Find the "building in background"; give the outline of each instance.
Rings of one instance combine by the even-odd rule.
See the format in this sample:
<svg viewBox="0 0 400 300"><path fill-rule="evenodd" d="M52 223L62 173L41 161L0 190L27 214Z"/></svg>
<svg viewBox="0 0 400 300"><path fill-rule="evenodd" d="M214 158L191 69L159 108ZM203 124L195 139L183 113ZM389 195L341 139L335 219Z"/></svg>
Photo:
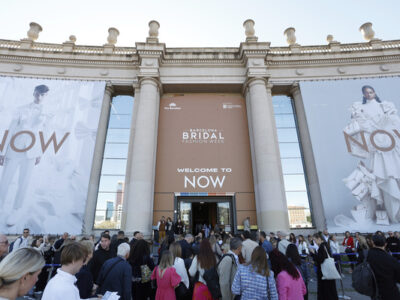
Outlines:
<svg viewBox="0 0 400 300"><path fill-rule="evenodd" d="M141 231L148 235L162 216L183 220L187 231L195 232L198 227L205 224L231 231L241 230L244 218L250 217L251 228L267 231L333 228L338 231L344 230L344 224L357 229L368 223L373 228L380 228L386 221L397 227L396 217L389 213L392 201L375 199L368 185L362 195L352 185L342 183L357 166L358 161L335 160L336 154L348 155L343 130L351 121L348 109L356 101L362 101L361 86L372 83L380 97L399 108L393 89L400 74L400 41L383 41L375 38L370 22L361 26L366 43L342 44L329 36L325 45L301 46L292 27L285 30L288 46L274 47L256 37L252 19L244 22L245 40L235 48L168 48L158 37L159 22L151 21L149 35L145 42L137 42L135 47L117 47L118 29L110 28L105 46L78 46L74 37L62 44L52 44L35 42L41 30L40 24L32 23L26 39L16 41L0 40L0 75L9 78L44 78L85 81L100 81L107 84L102 103L90 104L101 108L89 180L84 214L74 220L87 233L104 229L121 229L128 233ZM341 107L323 101L325 95L333 95L341 90ZM365 142L377 144L379 151L384 152L392 146L379 143L381 131ZM351 134L364 134L353 131L347 139L352 146L366 148L363 140ZM339 188L341 192L339 200L321 196L333 195ZM329 82L330 90L322 90L322 82ZM394 144L398 139L387 136L386 142ZM323 138L319 137L335 126L334 131ZM336 169L334 178L329 176L329 169ZM393 133L397 127L380 129ZM330 147L333 137L338 148ZM0 85L0 98L6 92ZM78 136L88 130L80 128ZM344 88L343 82L353 83ZM328 159L319 159L326 154Z"/></svg>

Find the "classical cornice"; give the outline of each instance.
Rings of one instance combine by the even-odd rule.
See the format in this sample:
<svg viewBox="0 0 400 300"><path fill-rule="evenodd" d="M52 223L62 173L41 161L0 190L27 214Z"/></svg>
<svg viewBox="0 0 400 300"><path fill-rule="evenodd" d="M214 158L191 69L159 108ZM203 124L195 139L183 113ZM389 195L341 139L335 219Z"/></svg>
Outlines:
<svg viewBox="0 0 400 300"><path fill-rule="evenodd" d="M299 59L299 57L295 58L291 60L267 59L265 64L272 66L280 66L301 65L305 65L338 64L361 63L374 62L383 62L381 61L396 62L396 61L400 62L400 54L398 55L381 55L362 57L343 57L337 58L315 59Z"/></svg>
<svg viewBox="0 0 400 300"><path fill-rule="evenodd" d="M88 64L125 65L138 64L139 57L152 56L159 56L162 65L177 65L181 64L206 65L219 65L223 64L234 65L243 65L249 56L265 56L266 65L298 65L348 63L369 62L387 60L399 60L397 53L400 49L400 40L350 44L333 43L326 45L286 47L272 47L266 42L242 43L239 48L166 48L164 44L158 44L136 43L136 47L114 47L111 53L105 52L105 47L97 46L74 45L66 51L65 44L33 43L30 49L21 48L22 41L0 40L0 57L4 60L15 60L31 62Z"/></svg>
<svg viewBox="0 0 400 300"><path fill-rule="evenodd" d="M102 65L115 66L138 66L138 60L124 60L126 61L118 60L104 60L96 59L88 60L90 59L69 58L65 58L61 57L57 58L30 56L6 55L0 54L0 61L5 62L16 62L25 63L23 62L29 63L34 62L48 64L60 64L83 65L97 65L104 66Z"/></svg>

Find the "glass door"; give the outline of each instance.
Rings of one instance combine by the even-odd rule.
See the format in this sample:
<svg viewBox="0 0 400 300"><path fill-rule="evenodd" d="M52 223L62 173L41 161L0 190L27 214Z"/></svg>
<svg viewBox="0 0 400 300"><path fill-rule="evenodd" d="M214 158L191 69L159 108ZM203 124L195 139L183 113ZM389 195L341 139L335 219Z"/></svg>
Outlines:
<svg viewBox="0 0 400 300"><path fill-rule="evenodd" d="M185 202L181 201L180 203L179 201L179 211L180 217L184 224L184 232L192 232L191 223L191 217L192 203L190 202Z"/></svg>
<svg viewBox="0 0 400 300"><path fill-rule="evenodd" d="M220 228L223 228L226 232L230 232L231 230L231 220L230 207L230 203L228 202L218 202L217 205L217 217L218 223Z"/></svg>

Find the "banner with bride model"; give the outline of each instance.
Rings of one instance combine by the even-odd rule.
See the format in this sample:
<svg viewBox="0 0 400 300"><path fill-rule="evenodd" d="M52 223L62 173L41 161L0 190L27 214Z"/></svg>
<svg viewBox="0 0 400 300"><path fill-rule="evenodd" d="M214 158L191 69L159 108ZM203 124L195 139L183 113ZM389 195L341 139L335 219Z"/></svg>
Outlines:
<svg viewBox="0 0 400 300"><path fill-rule="evenodd" d="M82 223L86 201L94 148L105 84L104 82L96 82L0 77L0 232L13 234L20 233L26 226L34 233L61 233L65 231L72 233L81 233Z"/></svg>
<svg viewBox="0 0 400 300"><path fill-rule="evenodd" d="M314 154L328 229L331 232L343 232L347 230L365 232L400 230L400 120L398 110L400 106L400 97L398 90L400 79L396 78L348 80L338 81L305 82L300 84Z"/></svg>

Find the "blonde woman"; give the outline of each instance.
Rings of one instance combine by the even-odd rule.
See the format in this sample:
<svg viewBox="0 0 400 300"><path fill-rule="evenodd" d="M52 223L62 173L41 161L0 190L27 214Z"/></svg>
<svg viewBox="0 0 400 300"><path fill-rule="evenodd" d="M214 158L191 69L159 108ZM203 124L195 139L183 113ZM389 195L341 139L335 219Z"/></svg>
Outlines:
<svg viewBox="0 0 400 300"><path fill-rule="evenodd" d="M175 292L174 289L178 286L181 281L181 277L177 274L175 268L173 267L174 259L173 254L169 250L165 250L162 254L161 259L159 264L154 270L151 277L152 280L157 279L157 290L155 300L176 300Z"/></svg>
<svg viewBox="0 0 400 300"><path fill-rule="evenodd" d="M23 296L34 286L38 279L38 277L45 263L44 259L38 251L32 248L21 248L14 251L5 257L0 264L0 300L14 300L18 297Z"/></svg>

